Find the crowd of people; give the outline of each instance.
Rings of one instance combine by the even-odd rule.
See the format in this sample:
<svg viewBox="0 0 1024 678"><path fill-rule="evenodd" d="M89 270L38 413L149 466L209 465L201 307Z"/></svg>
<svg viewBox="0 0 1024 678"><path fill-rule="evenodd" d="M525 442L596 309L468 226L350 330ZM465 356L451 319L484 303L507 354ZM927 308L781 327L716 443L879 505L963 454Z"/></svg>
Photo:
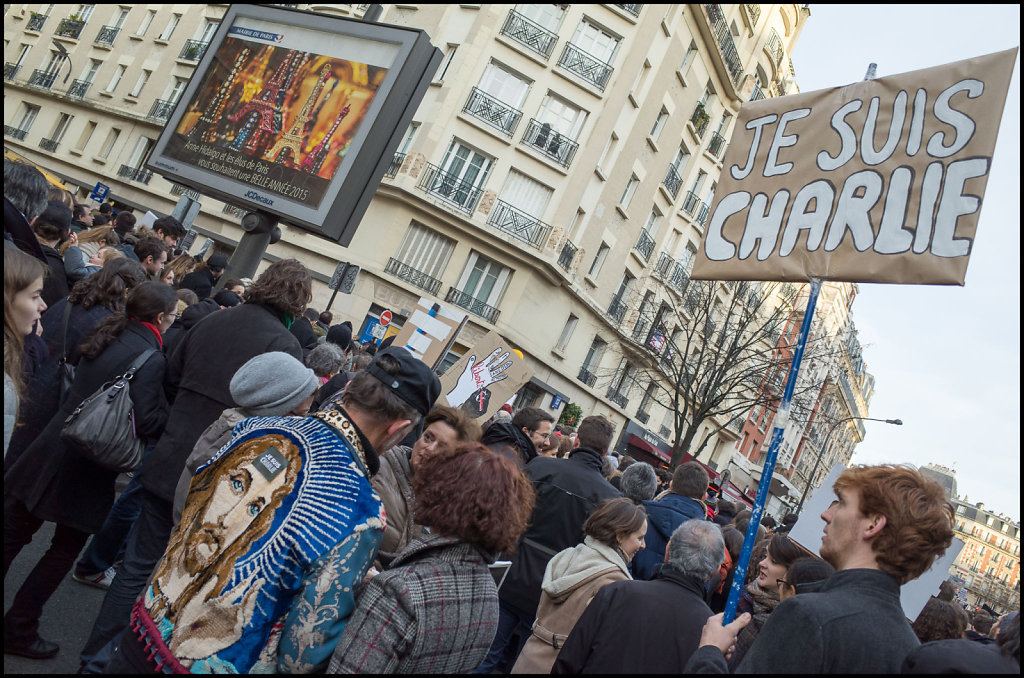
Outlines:
<svg viewBox="0 0 1024 678"><path fill-rule="evenodd" d="M899 601L900 586L921 576L952 543L953 513L941 487L909 466L854 466L838 476L818 556L787 536L797 516L761 520L734 622L722 619L753 513L717 496L705 467L693 460L670 471L612 453L614 426L600 414L566 427L544 408L504 406L483 425L442 401L439 376L402 347L355 342L351 323L311 310L312 276L297 259L276 260L254 280L229 278L228 259L216 252L201 262L175 248L185 229L171 216L142 228L129 213L95 213L50 186L35 168L5 161L4 573L45 522L55 526L50 546L21 585L4 617L4 653L41 660L77 650L82 673L824 673L1019 672L1020 615L969 617L942 592L910 623ZM128 383L134 436L145 448L141 464L118 493L118 474L63 434L65 422L89 397L137 364ZM59 648L39 625L45 604L69 574L75 582L107 590L83 648Z"/></svg>

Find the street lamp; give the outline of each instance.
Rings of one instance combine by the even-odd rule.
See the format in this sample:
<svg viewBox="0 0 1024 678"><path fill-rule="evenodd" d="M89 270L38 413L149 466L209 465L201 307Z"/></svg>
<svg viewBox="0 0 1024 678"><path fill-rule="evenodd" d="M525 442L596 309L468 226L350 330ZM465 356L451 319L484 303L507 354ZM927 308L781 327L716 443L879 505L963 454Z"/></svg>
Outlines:
<svg viewBox="0 0 1024 678"><path fill-rule="evenodd" d="M878 421L894 425L901 425L904 423L899 419L879 419L875 418L851 416L838 420L829 430L817 455L814 466L809 476L796 510L797 515L801 512L803 505L823 456L828 447L828 443L833 433L840 425L853 420Z"/></svg>

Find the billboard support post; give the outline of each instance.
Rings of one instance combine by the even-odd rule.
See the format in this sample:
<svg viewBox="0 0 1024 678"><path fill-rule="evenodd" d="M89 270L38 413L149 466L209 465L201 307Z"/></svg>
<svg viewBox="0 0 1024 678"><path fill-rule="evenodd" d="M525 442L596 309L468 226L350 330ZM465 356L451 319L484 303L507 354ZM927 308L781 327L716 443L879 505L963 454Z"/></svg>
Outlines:
<svg viewBox="0 0 1024 678"><path fill-rule="evenodd" d="M277 216L262 212L249 212L242 218L242 227L245 231L229 261L228 270L233 278L254 278L257 269L269 245L279 240L281 236ZM215 291L222 288L228 277L223 274Z"/></svg>
<svg viewBox="0 0 1024 678"><path fill-rule="evenodd" d="M764 510L783 433L788 421L791 401L810 330L817 301L822 283L821 278L812 278L810 282L810 290L805 313L789 370L786 386L776 415L769 450L766 456L753 508L724 612L723 625L732 622L735 616L739 600L745 585L745 577L758 529Z"/></svg>

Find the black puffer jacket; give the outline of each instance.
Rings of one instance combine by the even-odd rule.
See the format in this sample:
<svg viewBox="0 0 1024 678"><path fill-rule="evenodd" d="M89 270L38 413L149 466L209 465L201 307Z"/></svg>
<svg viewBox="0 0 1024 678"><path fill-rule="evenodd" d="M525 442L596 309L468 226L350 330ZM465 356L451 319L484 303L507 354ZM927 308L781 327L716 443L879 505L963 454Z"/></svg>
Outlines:
<svg viewBox="0 0 1024 678"><path fill-rule="evenodd" d="M521 429L508 422L496 422L487 428L481 438L481 442L492 450L513 459L522 466L538 456L533 442L523 433ZM510 453L509 449L514 450L514 454Z"/></svg>
<svg viewBox="0 0 1024 678"><path fill-rule="evenodd" d="M534 485L537 497L529 528L520 540L518 552L508 557L513 563L499 593L501 600L529 615L534 615L539 604L544 573L548 562L556 553L581 543L584 539L583 524L600 500L622 496L601 475L602 455L590 449L578 448L570 452L568 460L537 456L524 469Z"/></svg>

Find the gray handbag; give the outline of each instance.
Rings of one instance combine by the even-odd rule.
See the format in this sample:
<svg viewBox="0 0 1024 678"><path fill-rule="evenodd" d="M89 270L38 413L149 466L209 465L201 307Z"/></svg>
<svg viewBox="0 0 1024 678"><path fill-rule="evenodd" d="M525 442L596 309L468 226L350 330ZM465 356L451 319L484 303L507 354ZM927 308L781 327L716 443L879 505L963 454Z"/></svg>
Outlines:
<svg viewBox="0 0 1024 678"><path fill-rule="evenodd" d="M136 358L124 373L112 381L105 384L95 393L81 403L65 420L60 436L65 443L75 447L80 454L97 465L115 472L128 472L137 470L141 465L145 447L143 441L136 437L132 399L130 395L129 384L135 373L157 349L149 349Z"/></svg>
<svg viewBox="0 0 1024 678"><path fill-rule="evenodd" d="M62 335L62 346L61 357L58 363L58 369L60 382L59 401L61 406L66 399L74 380L75 370L75 366L68 362L67 347L68 324L72 307L71 303L66 303L63 322Z"/></svg>

